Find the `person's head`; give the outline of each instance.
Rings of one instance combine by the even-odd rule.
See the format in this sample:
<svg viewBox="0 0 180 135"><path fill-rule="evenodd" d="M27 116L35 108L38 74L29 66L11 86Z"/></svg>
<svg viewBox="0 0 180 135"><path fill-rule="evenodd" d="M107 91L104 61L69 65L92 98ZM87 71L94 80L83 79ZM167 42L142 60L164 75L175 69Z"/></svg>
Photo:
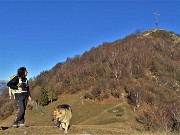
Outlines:
<svg viewBox="0 0 180 135"><path fill-rule="evenodd" d="M27 72L28 73L25 67L20 67L18 70L18 74L17 72L18 77L23 77L27 76Z"/></svg>

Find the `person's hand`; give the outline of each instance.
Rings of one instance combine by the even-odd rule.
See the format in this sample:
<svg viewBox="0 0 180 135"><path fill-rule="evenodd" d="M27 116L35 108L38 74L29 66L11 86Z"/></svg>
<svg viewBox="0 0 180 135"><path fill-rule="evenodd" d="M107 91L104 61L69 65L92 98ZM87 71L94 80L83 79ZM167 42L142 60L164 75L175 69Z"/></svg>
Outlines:
<svg viewBox="0 0 180 135"><path fill-rule="evenodd" d="M31 96L29 96L28 99L30 101L32 101Z"/></svg>

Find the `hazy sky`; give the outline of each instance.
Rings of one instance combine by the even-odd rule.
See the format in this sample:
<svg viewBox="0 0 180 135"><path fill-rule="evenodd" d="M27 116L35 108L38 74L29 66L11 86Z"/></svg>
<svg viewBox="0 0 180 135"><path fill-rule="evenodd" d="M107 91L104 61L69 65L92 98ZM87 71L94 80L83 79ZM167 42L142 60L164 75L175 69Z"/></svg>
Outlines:
<svg viewBox="0 0 180 135"><path fill-rule="evenodd" d="M118 39L121 39L139 29L146 30L153 29L156 27L155 23L156 21L154 12L158 11L160 15L158 19L159 28L174 32L180 34L180 0L0 0L0 80L8 80L10 76L16 74L19 67L24 66L26 67L29 73L27 77L30 78L36 76L41 72L50 69L59 62L65 62L67 57L73 57L76 55L82 55L85 51L89 51L92 47L96 47L104 42L112 42Z"/></svg>

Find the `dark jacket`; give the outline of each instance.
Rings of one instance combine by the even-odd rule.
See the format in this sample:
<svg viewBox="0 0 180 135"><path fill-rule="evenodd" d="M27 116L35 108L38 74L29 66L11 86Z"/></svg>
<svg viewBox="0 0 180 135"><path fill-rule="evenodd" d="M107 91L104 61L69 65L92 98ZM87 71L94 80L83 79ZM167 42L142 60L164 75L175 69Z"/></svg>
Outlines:
<svg viewBox="0 0 180 135"><path fill-rule="evenodd" d="M17 94L20 96L23 95L30 96L29 86L28 83L27 78L20 78L22 82L26 82L24 83L22 83L19 87L21 87L23 92L21 93L14 93ZM19 79L18 75L17 77L16 75L14 78L7 83L7 86L11 88L12 89L18 90L16 89L18 89ZM26 91L28 92L25 92Z"/></svg>

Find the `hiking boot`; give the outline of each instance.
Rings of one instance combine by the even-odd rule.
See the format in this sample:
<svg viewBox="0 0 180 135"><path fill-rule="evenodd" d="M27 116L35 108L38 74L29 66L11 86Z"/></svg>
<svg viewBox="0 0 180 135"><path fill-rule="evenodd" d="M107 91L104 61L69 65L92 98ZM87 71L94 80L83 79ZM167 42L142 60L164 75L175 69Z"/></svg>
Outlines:
<svg viewBox="0 0 180 135"><path fill-rule="evenodd" d="M29 127L25 124L19 124L19 127Z"/></svg>
<svg viewBox="0 0 180 135"><path fill-rule="evenodd" d="M13 127L14 128L18 128L18 125L17 124L13 124L12 128Z"/></svg>

